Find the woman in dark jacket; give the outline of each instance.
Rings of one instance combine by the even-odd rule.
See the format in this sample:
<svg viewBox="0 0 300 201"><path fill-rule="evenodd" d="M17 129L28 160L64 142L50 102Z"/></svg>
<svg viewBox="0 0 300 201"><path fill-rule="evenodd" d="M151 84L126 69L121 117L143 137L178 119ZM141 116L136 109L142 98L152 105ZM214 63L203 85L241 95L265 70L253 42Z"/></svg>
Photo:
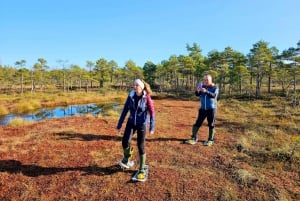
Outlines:
<svg viewBox="0 0 300 201"><path fill-rule="evenodd" d="M151 89L149 85L145 82L137 78L134 82L134 89L129 94L125 103L124 107L117 125L117 129L120 133L121 126L129 110L130 115L129 115L124 133L122 140L122 145L124 153L124 157L118 164L124 168L130 168L135 164L130 159L133 153L132 147L130 146L133 134L137 131L137 143L139 154L139 163L140 161L139 171L137 177L142 181L145 177L145 163L146 159L145 146L146 131L147 119L148 113L150 117L150 126L149 128L150 134L154 134L155 122L155 113L153 103L151 97Z"/></svg>

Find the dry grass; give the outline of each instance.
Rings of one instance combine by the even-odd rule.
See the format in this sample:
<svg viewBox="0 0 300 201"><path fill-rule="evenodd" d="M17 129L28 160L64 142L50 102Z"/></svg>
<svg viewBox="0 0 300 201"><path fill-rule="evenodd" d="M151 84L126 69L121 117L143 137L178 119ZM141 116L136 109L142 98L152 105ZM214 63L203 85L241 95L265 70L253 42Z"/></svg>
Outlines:
<svg viewBox="0 0 300 201"><path fill-rule="evenodd" d="M254 149L263 151L265 149L276 151L280 149L281 151L288 152L290 151L291 144L295 143L294 142L293 137L299 133L299 128L300 122L298 119L288 118L282 118L282 115L278 113L279 109L277 108L284 103L281 103L277 99L277 103L272 101L272 105L269 102L263 101L241 102L237 101L233 101L222 103L222 108L229 104L232 106L223 110L224 113L220 115L225 117L223 121L228 121L227 129L231 129L231 131L239 131L244 134L237 140L242 144L244 148L249 149ZM300 108L294 108L294 113L299 112ZM239 125L241 126L234 126Z"/></svg>
<svg viewBox="0 0 300 201"><path fill-rule="evenodd" d="M122 103L126 101L127 96L126 92L117 92L112 91L103 93L91 92L87 93L81 92L71 92L65 93L61 92L56 94L36 93L25 93L21 96L15 95L0 95L0 116L2 112L4 114L11 113L22 113L26 112L33 111L42 107L66 106L73 104L97 103L104 104L114 102ZM13 103L12 107L4 107L9 103Z"/></svg>
<svg viewBox="0 0 300 201"><path fill-rule="evenodd" d="M106 115L112 118L117 119L119 118L120 114L119 112L112 109L108 109L110 110L105 111L105 115Z"/></svg>
<svg viewBox="0 0 300 201"><path fill-rule="evenodd" d="M28 112L33 111L37 109L41 108L41 105L39 101L35 100L29 100L23 99L23 100L13 105L13 112L19 114Z"/></svg>
<svg viewBox="0 0 300 201"><path fill-rule="evenodd" d="M0 116L4 115L9 114L9 111L4 105L0 105Z"/></svg>
<svg viewBox="0 0 300 201"><path fill-rule="evenodd" d="M244 186L245 186L249 187L253 185L257 182L259 181L259 179L247 170L245 169L239 169L234 172L234 177L236 181L237 181L239 185Z"/></svg>
<svg viewBox="0 0 300 201"><path fill-rule="evenodd" d="M12 119L8 122L8 124L6 125L15 127L22 126L33 123L32 121L28 121L23 119L24 118L17 117Z"/></svg>
<svg viewBox="0 0 300 201"><path fill-rule="evenodd" d="M239 199L237 194L231 189L226 186L218 193L217 198L218 201L240 201L240 199Z"/></svg>

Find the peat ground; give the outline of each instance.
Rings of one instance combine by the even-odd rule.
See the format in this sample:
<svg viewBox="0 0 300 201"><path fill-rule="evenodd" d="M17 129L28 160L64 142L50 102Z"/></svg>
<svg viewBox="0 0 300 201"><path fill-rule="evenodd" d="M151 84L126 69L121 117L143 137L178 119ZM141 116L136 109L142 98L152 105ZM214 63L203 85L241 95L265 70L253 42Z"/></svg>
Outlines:
<svg viewBox="0 0 300 201"><path fill-rule="evenodd" d="M130 170L123 171L114 164L122 158L121 136L115 129L118 118L114 117L99 118L95 117L81 117L75 116L68 118L47 120L17 127L6 126L0 127L0 200L138 200L179 200L208 200L232 201L239 200L300 200L300 174L298 168L287 168L284 161L277 161L273 158L259 153L241 151L237 140L243 134L240 129L236 129L231 133L229 127L242 127L242 125L232 125L220 106L216 124L215 146L206 147L199 143L195 145L189 145L181 143L190 136L192 125L196 119L199 105L199 101L188 101L164 99L154 101L156 112L156 130L155 134L147 136L146 147L147 159L150 169L150 174L147 182L141 183L132 182L131 177L136 170L137 166ZM205 122L198 134L199 140L206 140L208 130ZM135 150L134 158L138 164L137 148L134 137L132 144ZM124 122L122 129L126 126Z"/></svg>

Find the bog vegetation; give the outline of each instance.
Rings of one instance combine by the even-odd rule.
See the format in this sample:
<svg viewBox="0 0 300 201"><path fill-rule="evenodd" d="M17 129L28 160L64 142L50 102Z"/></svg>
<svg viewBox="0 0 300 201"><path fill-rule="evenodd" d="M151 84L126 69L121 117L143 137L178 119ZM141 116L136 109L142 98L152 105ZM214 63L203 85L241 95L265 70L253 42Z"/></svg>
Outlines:
<svg viewBox="0 0 300 201"><path fill-rule="evenodd" d="M290 201L299 200L300 196L299 182L300 168L300 139L299 135L300 109L289 104L285 104L285 97L253 100L220 99L216 124L217 129L215 147L203 147L200 143L193 146L182 144L182 141L190 137L191 127L196 117L199 101L190 96L183 101L170 95L161 96L155 92L154 101L157 112L157 127L155 135L147 137L147 156L150 167L150 179L145 183L131 183L130 179L135 170L123 171L115 166L115 161L122 157L121 142L121 136L117 134L115 127L119 116L113 113L103 117L70 117L66 119L53 119L27 125L21 124L0 127L1 142L0 155L0 182L1 188L0 199L5 200L134 200L192 200L196 198L200 200L238 201L251 200L279 201L284 200ZM125 101L126 93L106 95L121 101ZM206 140L207 129L204 125L199 132L199 140ZM79 100L82 94L73 93L64 98L67 102L76 96ZM100 100L104 95L100 93L94 93L93 97Z"/></svg>
<svg viewBox="0 0 300 201"><path fill-rule="evenodd" d="M108 200L130 199L137 200L145 199L176 200L192 200L197 196L204 200L300 200L299 184L300 166L300 104L299 85L300 81L299 48L290 48L281 53L274 47L268 47L268 43L261 41L255 43L247 56L227 46L222 52L212 51L206 57L201 54L201 50L197 44L187 45L188 55L173 56L157 65L148 61L141 69L132 61L128 61L124 67L120 67L114 62L102 58L95 62L87 61L87 70L77 65L66 66L66 61L58 60L59 68L49 69L45 59L39 58L34 67L28 67L25 60L16 61L16 67L0 66L0 115L28 112L39 108L93 102L108 103L114 101L123 103L134 78L143 78L153 87L153 98L157 105L158 134L147 142L153 147L149 159L152 164L151 188L145 184L148 194L142 192L132 184L124 185L128 173L123 173L111 166L120 150L116 143L120 141L120 137L113 137L118 114L111 110L106 117L74 117L63 120L44 121L27 125L20 119L15 119L11 125L0 128L1 139L0 144L0 186L3 190L0 194L0 198L11 200L21 198L25 200L43 199L50 198L54 200L81 199L97 200L100 191L101 199ZM205 151L198 146L182 147L178 142L187 138L197 112L198 100L192 93L195 87L206 73L211 74L220 89L217 120L217 146ZM185 114L174 117L174 113Z"/></svg>

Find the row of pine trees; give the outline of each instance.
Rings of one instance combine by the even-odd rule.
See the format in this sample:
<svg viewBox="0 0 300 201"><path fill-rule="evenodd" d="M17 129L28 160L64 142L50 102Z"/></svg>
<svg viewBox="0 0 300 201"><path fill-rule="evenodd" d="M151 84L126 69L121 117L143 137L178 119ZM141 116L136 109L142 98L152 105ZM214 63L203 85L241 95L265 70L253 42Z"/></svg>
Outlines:
<svg viewBox="0 0 300 201"><path fill-rule="evenodd" d="M84 67L74 64L66 66L68 61L58 59L56 67L49 67L45 58L38 58L36 63L31 67L26 65L26 60L15 61L15 66L0 66L0 88L2 92L6 93L30 91L32 92L39 91L45 92L56 89L65 91L72 90L84 90L87 92L92 89L111 87L127 87L132 85L132 81L136 78L142 78L150 84L154 90L161 92L168 91L177 91L193 90L198 82L201 82L203 76L208 73L214 77L214 82L219 86L221 94L229 96L234 95L243 95L252 96L258 98L265 94L271 93L273 89L279 91L281 95L298 97L297 92L297 82L299 82L300 66L300 40L295 47L291 47L281 52L275 47L269 47L269 43L262 41L257 41L250 50L249 54L246 55L227 46L223 51L211 50L206 57L204 56L201 49L198 44L186 45L187 55L173 55L157 64L150 61L146 62L143 67L137 66L134 61L130 60L126 62L124 66L120 66L113 60L109 61L104 58L95 61L87 61Z"/></svg>

